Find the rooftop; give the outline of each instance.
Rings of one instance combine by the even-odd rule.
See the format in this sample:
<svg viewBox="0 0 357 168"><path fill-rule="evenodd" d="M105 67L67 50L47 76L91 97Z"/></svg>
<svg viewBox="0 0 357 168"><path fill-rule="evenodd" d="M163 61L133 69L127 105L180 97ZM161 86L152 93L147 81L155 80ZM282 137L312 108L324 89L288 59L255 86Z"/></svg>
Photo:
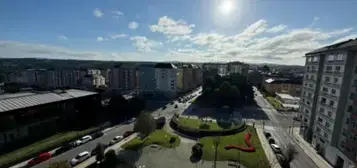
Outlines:
<svg viewBox="0 0 357 168"><path fill-rule="evenodd" d="M265 80L266 83L273 84L283 84L281 83L288 84L302 84L302 80L298 79L294 79L282 78L269 78Z"/></svg>
<svg viewBox="0 0 357 168"><path fill-rule="evenodd" d="M155 68L170 69L176 69L177 67L171 63L157 63L155 66Z"/></svg>
<svg viewBox="0 0 357 168"><path fill-rule="evenodd" d="M6 94L0 95L0 112L3 112L15 110L30 107L40 105L67 100L96 94L98 93L94 92L72 89L68 89L70 90L58 90L51 92L33 93L35 92L27 92L11 94Z"/></svg>
<svg viewBox="0 0 357 168"><path fill-rule="evenodd" d="M296 99L292 96L288 94L281 93L277 93L275 94L283 99L289 99L294 100Z"/></svg>
<svg viewBox="0 0 357 168"><path fill-rule="evenodd" d="M357 50L357 37L356 39L352 39L338 43L326 46L310 52L305 55L309 55L321 53L328 51L330 51L342 49L353 49L352 47L356 47L354 49Z"/></svg>

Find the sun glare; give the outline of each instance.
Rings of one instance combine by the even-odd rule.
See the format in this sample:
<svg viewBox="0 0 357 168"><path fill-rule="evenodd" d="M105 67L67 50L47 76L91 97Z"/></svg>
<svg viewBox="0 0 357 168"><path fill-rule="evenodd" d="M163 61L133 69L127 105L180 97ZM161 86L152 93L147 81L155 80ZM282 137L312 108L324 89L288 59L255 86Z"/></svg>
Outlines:
<svg viewBox="0 0 357 168"><path fill-rule="evenodd" d="M221 0L220 4L219 5L219 9L220 13L225 14L230 14L233 10L235 6L234 1L235 0Z"/></svg>

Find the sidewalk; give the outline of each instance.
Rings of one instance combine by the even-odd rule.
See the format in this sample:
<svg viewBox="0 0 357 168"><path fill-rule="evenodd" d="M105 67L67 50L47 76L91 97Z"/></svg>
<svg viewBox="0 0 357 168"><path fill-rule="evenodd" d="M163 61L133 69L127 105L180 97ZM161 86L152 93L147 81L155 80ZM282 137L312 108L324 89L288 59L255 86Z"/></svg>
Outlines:
<svg viewBox="0 0 357 168"><path fill-rule="evenodd" d="M105 152L106 152L113 149L114 150L117 152L118 151L122 150L121 146L132 139L133 139L138 135L135 133L133 134L128 137L124 139L118 143L106 149ZM95 163L96 162L96 158L97 157L93 156L91 157L85 161L75 166L75 168L86 168Z"/></svg>
<svg viewBox="0 0 357 168"><path fill-rule="evenodd" d="M281 168L281 167L277 159L268 142L263 132L263 129L257 128L256 127L256 131L260 141L263 149L270 164L271 168Z"/></svg>
<svg viewBox="0 0 357 168"><path fill-rule="evenodd" d="M301 128L294 128L293 131L293 138L297 145L298 144L308 156L319 168L333 168L326 160L319 155L318 155L316 151L312 146L312 145L305 141L303 137L301 137L299 133L300 129Z"/></svg>

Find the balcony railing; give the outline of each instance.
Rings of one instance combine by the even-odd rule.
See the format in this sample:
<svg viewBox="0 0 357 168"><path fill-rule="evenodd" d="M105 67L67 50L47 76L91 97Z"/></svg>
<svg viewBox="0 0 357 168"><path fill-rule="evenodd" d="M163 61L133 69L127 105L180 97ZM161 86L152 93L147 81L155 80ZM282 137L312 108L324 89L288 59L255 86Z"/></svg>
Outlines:
<svg viewBox="0 0 357 168"><path fill-rule="evenodd" d="M324 118L332 122L334 120L329 116L325 114L325 113L320 111L319 114L320 115Z"/></svg>
<svg viewBox="0 0 357 168"><path fill-rule="evenodd" d="M340 86L340 84L336 83L332 83L327 81L323 81L323 84L337 88L341 87ZM357 85L356 84L356 86L357 86Z"/></svg>
<svg viewBox="0 0 357 168"><path fill-rule="evenodd" d="M326 132L331 133L332 132L331 129L330 129L322 123L317 121L317 125L318 124L320 128L324 129Z"/></svg>
<svg viewBox="0 0 357 168"><path fill-rule="evenodd" d="M325 97L331 98L335 100L337 100L337 95L334 95L327 92L320 91L320 95L324 96Z"/></svg>

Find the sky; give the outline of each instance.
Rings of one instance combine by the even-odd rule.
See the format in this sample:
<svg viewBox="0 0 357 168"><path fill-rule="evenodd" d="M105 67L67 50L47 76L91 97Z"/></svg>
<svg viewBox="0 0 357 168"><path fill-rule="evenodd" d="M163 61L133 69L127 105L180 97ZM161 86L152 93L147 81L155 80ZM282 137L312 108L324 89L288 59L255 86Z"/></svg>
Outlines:
<svg viewBox="0 0 357 168"><path fill-rule="evenodd" d="M350 0L240 0L80 0L0 0L0 58L39 58L62 59L101 60L130 61L179 61L202 62L221 62L238 61L250 63L270 63L296 65L304 65L304 55L308 52L327 45L357 37L357 1Z"/></svg>

